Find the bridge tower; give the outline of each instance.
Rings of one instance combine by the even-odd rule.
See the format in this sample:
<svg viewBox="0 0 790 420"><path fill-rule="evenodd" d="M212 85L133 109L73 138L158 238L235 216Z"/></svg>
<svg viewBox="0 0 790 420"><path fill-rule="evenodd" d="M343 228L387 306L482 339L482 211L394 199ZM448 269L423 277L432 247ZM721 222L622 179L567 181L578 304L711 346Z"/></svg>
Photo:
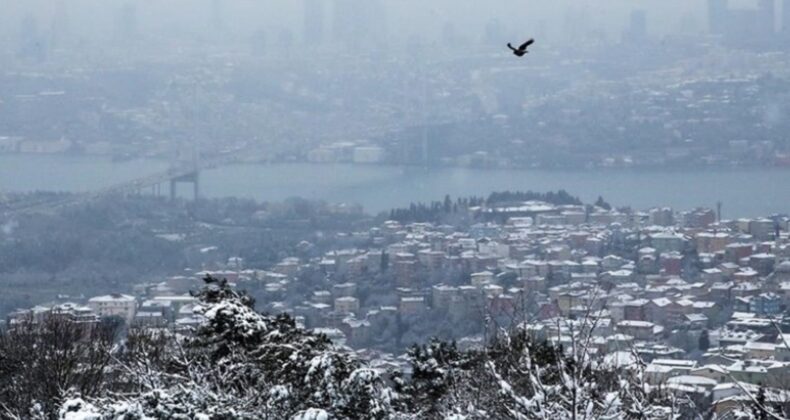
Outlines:
<svg viewBox="0 0 790 420"><path fill-rule="evenodd" d="M191 183L193 187L193 200L197 200L199 196L199 170L195 170L188 173L170 179L170 199L175 200L177 193L177 187L179 183Z"/></svg>
<svg viewBox="0 0 790 420"><path fill-rule="evenodd" d="M171 172L173 175L170 179L170 199L174 201L177 196L177 190L178 184L192 184L193 190L193 200L198 200L199 196L200 185L199 178L200 167L199 162L199 152L194 144L186 151L180 148L175 156L175 160L171 165Z"/></svg>

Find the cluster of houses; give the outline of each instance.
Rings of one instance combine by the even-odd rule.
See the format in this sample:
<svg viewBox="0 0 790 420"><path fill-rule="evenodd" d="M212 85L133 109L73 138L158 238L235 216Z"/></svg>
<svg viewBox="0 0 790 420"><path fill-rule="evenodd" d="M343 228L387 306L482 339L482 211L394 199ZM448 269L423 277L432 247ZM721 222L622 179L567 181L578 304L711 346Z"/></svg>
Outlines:
<svg viewBox="0 0 790 420"><path fill-rule="evenodd" d="M200 316L194 313L196 299L188 294L172 295L174 294L154 295L147 299L145 296L115 293L92 297L79 303L74 302L70 297L64 296L51 303L38 305L28 309L22 309L9 313L5 322L11 328L20 323L31 322L40 322L49 317L57 317L84 324L95 324L106 318L116 318L128 326L162 328L174 328L180 331L186 331L202 322Z"/></svg>
<svg viewBox="0 0 790 420"><path fill-rule="evenodd" d="M137 285L133 295L115 294L94 297L82 303L62 303L15 312L8 317L9 324L25 317L56 313L84 322L94 322L101 317L117 316L131 325L185 329L201 322L194 312L195 299L187 292L195 289L206 274L221 277L251 292L266 311L292 313L300 323L385 364L399 362L383 344L409 330L444 325L480 324L480 330L455 337L463 345L479 345L488 319L500 326L515 321L536 339L566 345L583 333L592 336L588 350L619 366L643 366L646 383L709 401L721 414L747 397L746 392L759 386L769 390L768 395L782 395L790 369L790 328L783 316L790 301L790 249L788 217L720 220L715 211L703 208L680 213L663 207L643 212L529 202L518 205L472 209L478 222L464 226L388 221L368 230L349 234L359 246L326 251L309 257L293 255L266 269L246 268L242 258L230 257L220 268L171 277L161 282ZM310 249L312 244L302 243L296 249ZM307 282L308 274L321 281Z"/></svg>
<svg viewBox="0 0 790 420"><path fill-rule="evenodd" d="M462 229L456 226L388 221L361 236L367 235L370 248L334 250L310 262L288 257L270 271L267 287L287 288L295 272L314 269L333 274L334 284L313 291L296 305L276 301L277 308L295 313L305 325L327 331L358 349L375 347L377 336L395 321L402 327L410 320L431 324L445 318L454 323L470 319L519 320L534 338L568 346L580 334L591 334L590 351L623 366L643 365L648 384L692 396L698 401L708 401L720 415L751 397L746 393L763 386L770 398L783 396L790 365L790 326L782 319L790 299L790 246L787 217L723 220L710 208L679 212L660 207L646 212L593 209L576 206L554 206L543 203L525 203L517 206L476 209L485 221ZM360 292L364 283L381 275L382 270L389 272L390 305L384 305ZM461 337L461 343L481 343L480 336Z"/></svg>

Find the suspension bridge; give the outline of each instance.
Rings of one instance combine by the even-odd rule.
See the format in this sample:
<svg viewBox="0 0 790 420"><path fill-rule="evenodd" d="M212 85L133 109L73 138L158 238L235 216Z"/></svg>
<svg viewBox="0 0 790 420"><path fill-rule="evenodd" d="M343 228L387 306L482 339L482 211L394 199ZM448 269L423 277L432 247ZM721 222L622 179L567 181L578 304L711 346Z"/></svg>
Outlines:
<svg viewBox="0 0 790 420"><path fill-rule="evenodd" d="M192 199L197 200L200 195L200 172L230 164L240 161L240 154L221 154L209 159L195 159L189 162L177 162L168 169L164 171L147 175L103 188L98 190L84 193L67 194L63 196L41 200L26 200L19 203L11 204L5 208L0 207L0 216L13 217L33 213L52 212L70 206L91 201L108 196L113 196L139 195L149 193L153 195L162 195L163 186L171 199L176 199L178 186L182 184L190 184L192 191Z"/></svg>

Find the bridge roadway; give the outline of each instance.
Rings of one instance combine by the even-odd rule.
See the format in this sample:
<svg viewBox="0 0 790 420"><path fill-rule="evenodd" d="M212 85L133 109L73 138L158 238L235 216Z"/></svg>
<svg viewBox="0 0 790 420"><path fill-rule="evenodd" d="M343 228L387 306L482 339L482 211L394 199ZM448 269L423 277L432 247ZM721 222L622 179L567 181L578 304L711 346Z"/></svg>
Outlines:
<svg viewBox="0 0 790 420"><path fill-rule="evenodd" d="M82 193L72 193L63 198L57 198L52 200L35 202L27 202L4 209L0 206L0 221L25 214L40 212L51 212L72 205L92 201L104 196L122 194L138 194L148 188L157 188L163 184L181 180L185 182L197 182L197 174L202 171L226 165L243 160L249 154L249 150L243 148L220 154L211 159L205 160L185 166L171 168L166 171L145 176L101 189L97 191ZM387 126L379 126L360 132L358 137L377 137L389 132L394 132L404 129L404 124L391 124ZM431 124L439 125L458 122L451 118L438 119L433 118ZM418 126L427 124L423 120ZM193 175L194 179L188 179Z"/></svg>
<svg viewBox="0 0 790 420"><path fill-rule="evenodd" d="M73 205L92 201L105 196L114 195L141 194L146 188L156 188L165 183L177 182L181 180L197 183L197 174L201 171L211 169L236 162L240 159L240 155L228 154L210 160L172 168L162 172L148 175L91 192L69 194L65 197L41 202L25 202L4 210L0 208L0 217L11 218L25 214L45 212L50 212Z"/></svg>

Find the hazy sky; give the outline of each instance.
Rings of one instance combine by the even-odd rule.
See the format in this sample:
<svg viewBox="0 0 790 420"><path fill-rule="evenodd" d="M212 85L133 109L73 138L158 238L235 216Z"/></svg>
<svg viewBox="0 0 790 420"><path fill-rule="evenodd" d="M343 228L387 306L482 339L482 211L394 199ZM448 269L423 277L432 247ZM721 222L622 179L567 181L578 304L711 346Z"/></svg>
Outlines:
<svg viewBox="0 0 790 420"><path fill-rule="evenodd" d="M256 32L264 31L271 40L288 30L296 42L300 41L304 32L304 0L1 0L0 33L7 46L13 46L20 36L23 19L32 17L38 31L49 36L61 36L90 45L111 39L126 24L136 29L140 39L160 39L164 36L195 40L220 38L226 41L244 40ZM581 31L595 29L613 40L620 36L633 9L647 10L648 31L654 35L703 29L706 25L705 0L555 0L549 1L521 0L339 0L353 2L380 2L384 11L374 18L386 20L387 38L394 43L417 36L427 41L439 40L443 31L450 25L456 33L472 42L481 40L486 26L494 22L503 35L533 36L538 34L560 42L570 29ZM324 5L324 24L326 37L332 37L333 6L337 0L317 0L313 2ZM733 0L733 3L747 3L754 0Z"/></svg>

